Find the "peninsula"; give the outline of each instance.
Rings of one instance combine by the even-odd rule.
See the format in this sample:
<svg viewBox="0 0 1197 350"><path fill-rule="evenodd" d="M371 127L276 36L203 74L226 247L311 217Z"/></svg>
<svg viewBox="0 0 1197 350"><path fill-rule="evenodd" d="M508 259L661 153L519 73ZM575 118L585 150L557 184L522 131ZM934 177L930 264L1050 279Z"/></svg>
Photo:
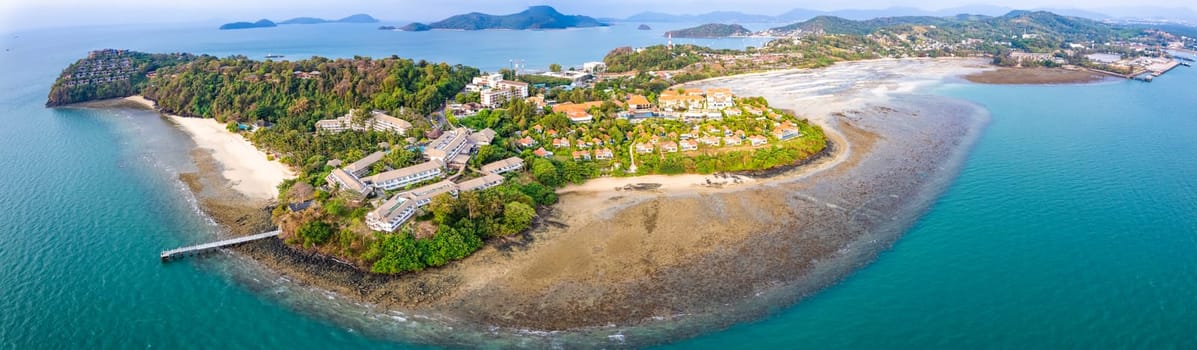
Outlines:
<svg viewBox="0 0 1197 350"><path fill-rule="evenodd" d="M580 15L565 15L548 6L533 6L521 12L507 15L493 15L474 12L450 17L443 20L428 24L420 23L412 23L400 28L407 31L423 31L435 29L478 30L493 29L508 29L515 30L538 29L560 29L580 27L599 27L608 25L593 18Z"/></svg>

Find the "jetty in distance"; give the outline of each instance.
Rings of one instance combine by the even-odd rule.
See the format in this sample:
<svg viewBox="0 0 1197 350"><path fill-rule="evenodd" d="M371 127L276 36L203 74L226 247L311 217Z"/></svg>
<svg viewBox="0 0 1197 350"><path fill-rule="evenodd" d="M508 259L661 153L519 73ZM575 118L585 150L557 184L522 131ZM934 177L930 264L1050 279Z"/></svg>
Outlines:
<svg viewBox="0 0 1197 350"><path fill-rule="evenodd" d="M280 234L280 230L273 231L247 236L238 237L214 242L178 248L161 252L160 257L162 262L164 263L183 258L184 257L197 255L209 252L218 249L237 245L277 236Z"/></svg>

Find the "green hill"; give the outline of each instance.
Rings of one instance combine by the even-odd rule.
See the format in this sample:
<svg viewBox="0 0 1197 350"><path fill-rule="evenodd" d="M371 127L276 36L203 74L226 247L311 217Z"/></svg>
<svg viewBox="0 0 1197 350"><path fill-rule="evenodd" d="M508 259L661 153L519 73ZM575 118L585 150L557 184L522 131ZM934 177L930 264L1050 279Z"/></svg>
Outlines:
<svg viewBox="0 0 1197 350"><path fill-rule="evenodd" d="M474 12L466 14L453 16L446 19L428 24L412 23L400 29L411 31L420 31L434 29L480 30L489 29L510 29L514 30L535 29L561 29L579 27L595 27L608 25L590 17L577 15L565 15L548 6L533 6L522 12L508 15L493 15Z"/></svg>
<svg viewBox="0 0 1197 350"><path fill-rule="evenodd" d="M711 23L689 28L666 32L665 35L680 38L715 38L739 36L748 36L754 33L743 26L736 24L725 24Z"/></svg>

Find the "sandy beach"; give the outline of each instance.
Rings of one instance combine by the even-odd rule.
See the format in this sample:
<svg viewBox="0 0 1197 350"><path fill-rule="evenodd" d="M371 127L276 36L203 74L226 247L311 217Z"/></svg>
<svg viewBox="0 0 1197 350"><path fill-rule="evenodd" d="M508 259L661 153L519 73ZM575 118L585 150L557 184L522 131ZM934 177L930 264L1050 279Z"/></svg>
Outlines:
<svg viewBox="0 0 1197 350"><path fill-rule="evenodd" d="M223 125L212 119L190 118L173 115L166 115L170 120L191 136L199 148L209 151L213 160L220 165L220 175L227 179L229 184L233 189L251 199L258 200L271 200L277 196L277 186L285 180L295 176L294 172L280 162L268 158L267 154L255 147L241 135L229 132ZM133 96L125 99L152 109L156 107L153 102L141 96Z"/></svg>
<svg viewBox="0 0 1197 350"><path fill-rule="evenodd" d="M816 292L864 265L895 241L948 185L988 117L984 109L970 103L924 94L925 89L991 68L981 59L910 59L844 63L823 69L779 71L706 80L688 86L727 86L740 96L765 96L774 106L791 110L824 127L833 147L818 159L767 177L698 175L598 179L559 190L561 202L538 217L536 228L519 236L493 241L469 258L439 268L396 276L380 276L362 272L327 258L298 251L272 240L237 248L260 263L300 283L350 297L379 311L424 315L434 321L404 339L468 347L507 338L520 346L577 345L641 346L689 336L759 317ZM546 337L543 343L528 343L530 333Z"/></svg>

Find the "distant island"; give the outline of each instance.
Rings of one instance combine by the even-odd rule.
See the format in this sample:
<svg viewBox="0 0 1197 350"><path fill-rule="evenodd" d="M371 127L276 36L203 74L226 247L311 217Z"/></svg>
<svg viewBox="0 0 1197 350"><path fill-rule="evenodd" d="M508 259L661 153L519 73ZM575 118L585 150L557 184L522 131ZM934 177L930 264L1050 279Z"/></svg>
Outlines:
<svg viewBox="0 0 1197 350"><path fill-rule="evenodd" d="M650 30L653 29L649 26L645 24L640 24L637 29L640 30Z"/></svg>
<svg viewBox="0 0 1197 350"><path fill-rule="evenodd" d="M492 29L508 29L515 30L538 29L560 29L582 27L599 27L608 25L593 18L579 15L566 15L562 14L550 6L533 6L520 13L505 15L493 15L474 12L450 17L446 19L428 24L420 23L413 23L399 28L406 31L424 31L435 29L479 30Z"/></svg>
<svg viewBox="0 0 1197 350"><path fill-rule="evenodd" d="M347 23L376 23L380 21L367 14L355 14L346 17L334 20L312 17L298 17L289 19L279 22L273 22L267 19L262 19L256 22L235 22L223 24L219 28L220 30L241 29L260 28L277 27L278 25L299 24Z"/></svg>
<svg viewBox="0 0 1197 350"><path fill-rule="evenodd" d="M682 38L719 38L726 37L749 36L753 34L752 31L738 24L725 24L711 23L689 28L666 32L667 36Z"/></svg>
<svg viewBox="0 0 1197 350"><path fill-rule="evenodd" d="M280 22L277 24L310 24L333 23L375 23L379 22L377 19L367 14L355 14L336 20L330 20L321 18L309 17L297 17Z"/></svg>
<svg viewBox="0 0 1197 350"><path fill-rule="evenodd" d="M262 28L275 27L278 25L270 20L264 19L254 22L236 22L228 23L224 24L219 27L220 30L232 30L241 29Z"/></svg>
<svg viewBox="0 0 1197 350"><path fill-rule="evenodd" d="M378 26L378 30L397 30L398 28L398 27L390 25L384 25L379 27Z"/></svg>

